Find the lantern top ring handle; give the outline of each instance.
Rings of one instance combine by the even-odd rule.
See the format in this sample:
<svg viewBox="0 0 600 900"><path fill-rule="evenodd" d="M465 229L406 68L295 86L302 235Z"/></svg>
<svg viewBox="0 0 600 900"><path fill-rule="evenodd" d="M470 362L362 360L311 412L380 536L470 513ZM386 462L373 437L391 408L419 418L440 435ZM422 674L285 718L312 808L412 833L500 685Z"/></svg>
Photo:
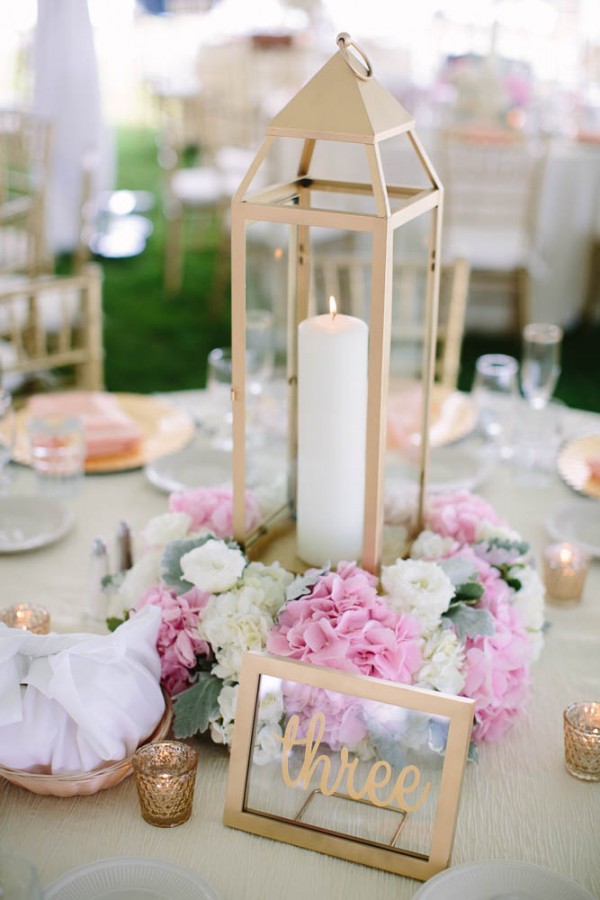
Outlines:
<svg viewBox="0 0 600 900"><path fill-rule="evenodd" d="M346 63L355 75L362 80L367 81L373 76L373 70L371 64L366 54L347 32L343 32L337 35L336 42L340 52ZM356 55L350 53L349 48L354 47ZM364 66L364 71L360 66L360 61Z"/></svg>

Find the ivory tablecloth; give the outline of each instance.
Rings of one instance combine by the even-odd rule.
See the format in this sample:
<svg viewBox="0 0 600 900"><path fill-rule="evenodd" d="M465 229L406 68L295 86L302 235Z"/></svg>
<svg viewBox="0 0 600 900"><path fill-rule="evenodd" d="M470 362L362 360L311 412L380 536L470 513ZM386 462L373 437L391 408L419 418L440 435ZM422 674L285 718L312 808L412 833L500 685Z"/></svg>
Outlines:
<svg viewBox="0 0 600 900"><path fill-rule="evenodd" d="M168 831L145 824L140 817L133 779L93 796L64 799L37 796L0 779L0 850L25 854L37 865L44 885L83 863L116 856L155 857L191 868L208 880L224 900L303 900L307 897L409 900L418 890L420 883L223 827L222 816L228 757L224 750L200 739L200 759L193 817L187 824ZM498 743L481 747L479 764L467 767L453 854L453 864L492 859L514 859L539 864L576 881L600 898L600 783L583 783L568 775L563 766L562 709L573 700L600 699L600 561L593 563L581 604L572 608L547 607L548 630L543 655L534 668L532 696L527 715ZM135 527L142 526L149 516L166 510L166 499L138 472L87 477L81 496L72 502L78 515L75 528L62 542L35 552L0 559L1 604L32 600L49 606L57 630L81 629L91 540L99 535L111 543L119 520L125 518ZM537 559L548 539L541 521L552 510L575 497L557 476L542 488L517 486L511 467L501 463L479 490L532 544ZM600 431L600 416L570 414L570 431ZM27 492L34 488L30 473L20 469L13 490Z"/></svg>

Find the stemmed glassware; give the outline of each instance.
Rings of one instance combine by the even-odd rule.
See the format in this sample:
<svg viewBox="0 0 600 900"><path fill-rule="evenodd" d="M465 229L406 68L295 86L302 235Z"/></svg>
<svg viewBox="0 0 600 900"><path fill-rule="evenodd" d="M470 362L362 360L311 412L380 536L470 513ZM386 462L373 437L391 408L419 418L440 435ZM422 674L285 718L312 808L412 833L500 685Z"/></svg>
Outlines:
<svg viewBox="0 0 600 900"><path fill-rule="evenodd" d="M556 454L560 445L562 433L561 403L551 402L556 384L561 370L560 355L563 333L559 326L545 323L531 323L524 327L522 338L522 356L520 374L521 389L528 406L520 412L513 433L513 458L515 465L515 475L518 483L543 487L550 479L554 470Z"/></svg>
<svg viewBox="0 0 600 900"><path fill-rule="evenodd" d="M542 410L547 406L553 394L561 370L560 361L560 354L563 332L558 325L539 323L532 323L525 326L523 333L522 358L521 365L521 388L524 396L533 410Z"/></svg>

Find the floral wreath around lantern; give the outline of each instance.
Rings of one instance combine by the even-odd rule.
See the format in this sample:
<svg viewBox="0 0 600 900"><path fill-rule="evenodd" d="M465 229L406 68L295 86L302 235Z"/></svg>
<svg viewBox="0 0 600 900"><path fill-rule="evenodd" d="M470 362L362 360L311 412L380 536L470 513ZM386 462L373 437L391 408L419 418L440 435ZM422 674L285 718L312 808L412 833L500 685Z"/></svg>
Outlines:
<svg viewBox="0 0 600 900"><path fill-rule="evenodd" d="M353 562L341 562L334 568L311 569L297 578L280 565L251 562L232 538L232 490L199 488L169 496L169 512L151 519L142 533L144 552L132 568L112 582L114 617L108 620L110 629L148 604L160 607L162 619L158 642L164 688L174 698L176 738L209 731L214 742L231 745L241 663L245 651L262 651L348 672L473 698L475 707L470 757L476 759L479 742L498 740L524 711L529 697L531 664L542 651L544 622L542 582L530 561L528 546L482 497L466 492L433 496L426 511L425 528L410 546L407 540L394 564L382 566L380 581ZM283 710L280 697L261 698L254 760L267 762L277 750L273 735L281 732ZM369 758L369 743L360 723L348 719L347 710L329 710L327 742L333 750L341 741L359 746L363 757ZM261 518L257 497L247 492L247 525L250 530Z"/></svg>

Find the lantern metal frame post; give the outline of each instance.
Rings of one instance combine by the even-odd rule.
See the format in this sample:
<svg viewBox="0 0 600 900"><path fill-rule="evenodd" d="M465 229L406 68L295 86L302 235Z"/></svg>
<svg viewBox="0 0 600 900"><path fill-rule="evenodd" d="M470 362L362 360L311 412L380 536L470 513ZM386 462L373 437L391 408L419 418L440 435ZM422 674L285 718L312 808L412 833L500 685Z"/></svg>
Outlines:
<svg viewBox="0 0 600 900"><path fill-rule="evenodd" d="M268 126L266 137L232 201L232 362L234 537L245 546L266 530L265 524L251 535L246 534L246 413L246 227L249 222L266 221L291 226L288 285L288 466L291 473L287 504L274 515L293 515L295 502L294 474L297 454L297 327L308 316L310 287L310 227L315 226L348 232L371 234L372 238L364 524L362 566L376 573L380 563L382 543L387 410L392 310L393 243L394 231L426 213L432 213L429 241L422 378L423 388L418 512L418 526L422 526L427 482L429 447L430 405L436 354L443 187L414 129L414 120L373 78L370 64L363 53L363 63L348 51L355 44L346 34L337 38L342 54L334 56ZM317 141L334 141L364 145L371 181L364 183L310 177L313 154ZM381 142L406 133L430 187L386 185L380 154ZM278 137L304 138L296 173L290 180L249 193L249 188ZM311 207L311 196L316 191L324 195L345 194L374 198L376 214ZM345 120L347 107L337 93L355 89L359 85L359 123Z"/></svg>

